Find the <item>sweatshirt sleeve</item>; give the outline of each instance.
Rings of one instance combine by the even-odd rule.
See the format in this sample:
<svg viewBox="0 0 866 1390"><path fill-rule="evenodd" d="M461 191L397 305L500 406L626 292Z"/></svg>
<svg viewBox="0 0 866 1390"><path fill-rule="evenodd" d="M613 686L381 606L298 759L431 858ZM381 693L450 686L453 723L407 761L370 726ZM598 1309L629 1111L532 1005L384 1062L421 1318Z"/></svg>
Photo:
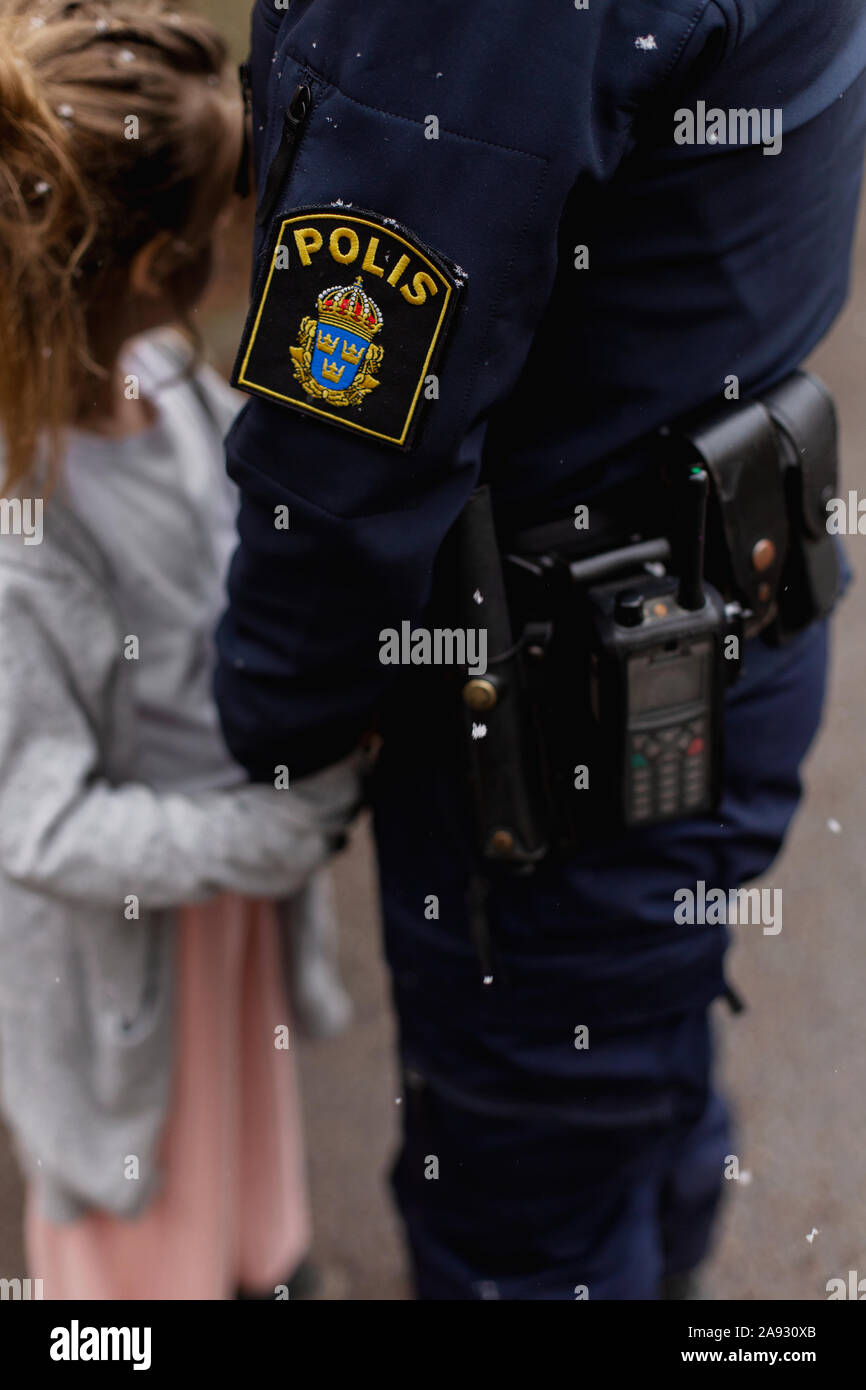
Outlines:
<svg viewBox="0 0 866 1390"><path fill-rule="evenodd" d="M104 778L92 714L77 694L73 655L61 648L25 585L0 587L0 870L22 887L74 901L112 907L134 894L146 909L199 901L226 890L274 898L295 892L329 852L329 840L340 834L356 803L359 785L351 759L289 790L265 785L191 795L158 791L136 782L114 785ZM112 673L107 668L95 674L109 692ZM97 643L86 652L90 664L101 662Z"/></svg>

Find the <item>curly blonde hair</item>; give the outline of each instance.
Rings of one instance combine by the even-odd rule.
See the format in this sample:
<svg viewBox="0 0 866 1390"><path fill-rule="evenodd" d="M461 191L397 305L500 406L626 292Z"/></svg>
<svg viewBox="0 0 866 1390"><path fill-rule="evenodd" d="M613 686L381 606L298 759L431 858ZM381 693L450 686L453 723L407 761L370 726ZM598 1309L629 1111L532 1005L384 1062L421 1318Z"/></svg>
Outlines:
<svg viewBox="0 0 866 1390"><path fill-rule="evenodd" d="M21 483L29 475L42 441L47 440L49 461L56 466L64 428L75 419L90 380L105 373L92 354L93 328L100 315L110 315L134 255L160 233L168 233L191 255L209 242L213 220L231 185L232 161L237 161L237 88L228 69L226 44L210 23L163 0L0 0L0 418L5 444L5 491Z"/></svg>

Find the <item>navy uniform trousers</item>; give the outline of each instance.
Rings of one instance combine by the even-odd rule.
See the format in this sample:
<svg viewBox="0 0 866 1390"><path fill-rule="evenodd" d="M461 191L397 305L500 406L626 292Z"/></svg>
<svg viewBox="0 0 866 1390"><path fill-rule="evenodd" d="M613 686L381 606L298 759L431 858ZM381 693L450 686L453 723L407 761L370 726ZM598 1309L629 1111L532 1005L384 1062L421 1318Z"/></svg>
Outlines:
<svg viewBox="0 0 866 1390"><path fill-rule="evenodd" d="M437 1299L653 1299L663 1278L694 1269L706 1251L732 1143L724 1104L712 1086L709 1002L724 990L725 925L674 925L674 893L699 882L728 891L768 869L777 854L800 797L799 767L819 724L825 685L827 625L822 623L776 651L757 640L747 644L746 674L728 699L728 778L719 814L592 841L575 859L493 885L489 908L495 959L488 985L471 937L466 901L470 842L452 768L396 746L386 755L376 799L387 952L393 976L405 1079L405 1143L394 1171L395 1190L411 1241L420 1296ZM427 896L438 896L438 919L424 916ZM783 949L778 937L764 936L768 949ZM729 929L761 933L759 924Z"/></svg>
<svg viewBox="0 0 866 1390"><path fill-rule="evenodd" d="M803 364L844 303L866 139L866 8L858 0L565 0L379 0L369 7L340 0L256 0L250 64L259 221L254 296L235 379L252 396L227 441L229 472L241 489L240 546L232 566L216 690L228 746L253 778L270 782L281 765L297 779L349 753L395 687L380 659L380 632L424 620L441 545L484 470L504 524L518 529L571 516L574 506L641 473L659 428L694 409L760 393ZM712 1086L708 1005L722 993L725 928L674 923L677 889L737 887L772 864L798 802L798 768L820 721L826 632L816 628L780 651L752 641L742 682L729 694L727 793L718 815L589 841L571 862L545 862L532 877L493 882L488 905L495 960L487 985L470 930L466 893L474 871L460 775L433 713L409 700L390 708L374 796L386 928L405 1071L405 1143L394 1177L424 1298L655 1298L663 1276L692 1269L704 1253L732 1141Z"/></svg>

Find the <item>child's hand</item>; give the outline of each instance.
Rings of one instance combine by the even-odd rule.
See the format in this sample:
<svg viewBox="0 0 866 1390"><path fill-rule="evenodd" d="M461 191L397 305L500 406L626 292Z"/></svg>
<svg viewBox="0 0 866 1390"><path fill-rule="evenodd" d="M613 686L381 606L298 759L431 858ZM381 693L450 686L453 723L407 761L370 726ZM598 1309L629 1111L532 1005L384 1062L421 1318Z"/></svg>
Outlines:
<svg viewBox="0 0 866 1390"><path fill-rule="evenodd" d="M358 752L282 791L263 783L238 788L233 794L236 809L247 818L248 829L228 852L231 860L240 854L248 854L254 842L258 847L258 886L251 889L254 895L272 897L294 894L305 884L311 873L343 844L347 827L359 808L362 794L361 774L366 756Z"/></svg>
<svg viewBox="0 0 866 1390"><path fill-rule="evenodd" d="M342 761L297 782L292 788L292 793L310 809L326 835L342 837L346 828L359 810L363 797L362 779L367 767L367 754L362 750L357 750Z"/></svg>

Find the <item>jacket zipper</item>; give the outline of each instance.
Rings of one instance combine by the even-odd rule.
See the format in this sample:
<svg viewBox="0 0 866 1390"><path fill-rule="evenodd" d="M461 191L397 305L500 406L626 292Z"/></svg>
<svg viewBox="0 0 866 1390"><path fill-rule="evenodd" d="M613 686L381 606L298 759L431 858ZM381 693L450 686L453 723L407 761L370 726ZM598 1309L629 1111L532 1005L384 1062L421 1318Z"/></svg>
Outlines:
<svg viewBox="0 0 866 1390"><path fill-rule="evenodd" d="M308 85L301 83L296 87L284 116L282 133L279 146L269 169L266 186L256 219L258 225L262 226L270 219L280 193L290 171L304 125L311 109L312 95Z"/></svg>
<svg viewBox="0 0 866 1390"><path fill-rule="evenodd" d="M252 153L251 147L250 128L252 117L252 82L250 61L246 60L238 69L244 108L243 138L242 151L235 182L235 194L242 198L249 197L251 190Z"/></svg>

